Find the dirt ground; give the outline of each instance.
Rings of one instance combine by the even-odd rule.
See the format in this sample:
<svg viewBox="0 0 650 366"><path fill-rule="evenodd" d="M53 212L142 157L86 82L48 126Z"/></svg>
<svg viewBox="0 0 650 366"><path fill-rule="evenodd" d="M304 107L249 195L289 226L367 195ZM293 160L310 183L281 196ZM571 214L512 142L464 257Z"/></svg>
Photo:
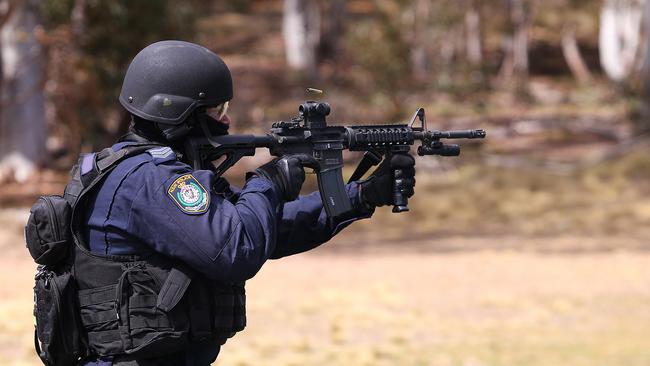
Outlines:
<svg viewBox="0 0 650 366"><path fill-rule="evenodd" d="M536 365L650 365L650 253L639 250L597 250L600 243L626 239L560 238L547 240L560 246L573 241L590 250L546 253L533 250L517 250L510 237L504 250L499 238L474 239L457 251L435 250L463 242L463 238L447 239L421 239L406 246L393 245L374 252L359 233L350 232L314 252L268 263L248 285L249 326L225 345L217 365L457 365L461 366ZM27 211L19 209L0 210L0 341L0 365L39 365L33 351L31 286L35 267L23 246L22 227ZM363 244L363 250L354 251L353 243ZM337 243L347 249L339 251ZM480 250L481 242L488 250Z"/></svg>

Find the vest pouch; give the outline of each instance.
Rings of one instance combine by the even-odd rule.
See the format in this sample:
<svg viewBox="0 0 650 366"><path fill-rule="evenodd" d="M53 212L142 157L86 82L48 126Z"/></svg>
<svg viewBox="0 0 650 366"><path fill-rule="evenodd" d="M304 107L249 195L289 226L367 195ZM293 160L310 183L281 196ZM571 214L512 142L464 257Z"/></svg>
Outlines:
<svg viewBox="0 0 650 366"><path fill-rule="evenodd" d="M74 281L70 272L57 273L48 269L43 266L39 266L35 279L34 296L35 336L35 347L38 355L46 366L75 365L85 354L85 346L80 329L80 320L76 311Z"/></svg>
<svg viewBox="0 0 650 366"><path fill-rule="evenodd" d="M124 351L128 354L136 354L142 357L152 356L175 352L184 349L189 342L189 321L186 313L182 306L175 306L177 302L172 301L168 308L156 306L160 303L159 295L164 284L170 272L164 271L165 276L156 276L157 271L142 264L128 268L119 279L116 290L117 308L119 310L118 327L124 346ZM178 296L182 297L185 287Z"/></svg>
<svg viewBox="0 0 650 366"><path fill-rule="evenodd" d="M245 284L243 283L233 284L233 292L235 300L233 310L233 331L236 332L242 331L246 326L246 301Z"/></svg>
<svg viewBox="0 0 650 366"><path fill-rule="evenodd" d="M214 297L214 310L213 327L218 334L222 334L228 338L233 336L237 332L243 330L246 324L245 305L245 292L244 283L239 284L219 285L213 284L215 287L213 291Z"/></svg>
<svg viewBox="0 0 650 366"><path fill-rule="evenodd" d="M40 197L30 210L30 215L25 230L25 234L27 247L35 262L42 265L55 266L63 261L69 252L71 235L70 231L71 207L63 197L53 195Z"/></svg>
<svg viewBox="0 0 650 366"><path fill-rule="evenodd" d="M79 311L84 330L88 338L88 345L91 353L101 355L110 355L122 352L122 338L118 329L118 315L116 309L116 285L107 285L95 288L80 290L78 292Z"/></svg>

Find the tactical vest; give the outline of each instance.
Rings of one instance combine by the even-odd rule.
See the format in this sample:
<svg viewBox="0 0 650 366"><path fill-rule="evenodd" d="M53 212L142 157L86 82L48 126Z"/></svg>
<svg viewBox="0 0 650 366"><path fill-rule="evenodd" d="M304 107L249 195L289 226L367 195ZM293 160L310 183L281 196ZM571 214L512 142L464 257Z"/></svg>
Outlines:
<svg viewBox="0 0 650 366"><path fill-rule="evenodd" d="M72 179L65 189L65 197L72 207L71 227L75 245L72 271L77 283L79 312L83 329L87 335L88 353L101 356L127 354L142 358L162 356L184 350L190 343L209 342L218 346L245 327L245 294L244 283L221 283L209 280L180 262L161 255L135 256L104 255L90 252L83 240L82 227L89 194L123 159L142 153L159 145L143 144L131 144L115 152L110 148L81 157L78 165L73 168Z"/></svg>

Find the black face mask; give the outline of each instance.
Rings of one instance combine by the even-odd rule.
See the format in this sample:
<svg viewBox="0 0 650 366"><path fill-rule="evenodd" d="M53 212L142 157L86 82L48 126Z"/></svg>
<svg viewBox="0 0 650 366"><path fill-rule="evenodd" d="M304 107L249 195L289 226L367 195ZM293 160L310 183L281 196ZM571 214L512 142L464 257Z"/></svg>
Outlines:
<svg viewBox="0 0 650 366"><path fill-rule="evenodd" d="M198 113L191 116L185 123L175 126L163 125L144 120L134 116L130 129L131 133L121 138L120 141L157 142L169 146L184 157L186 156L186 139L206 137L205 128L210 135L214 136L227 135L228 133L229 125L223 123L204 113L198 114Z"/></svg>
<svg viewBox="0 0 650 366"><path fill-rule="evenodd" d="M217 136L220 135L227 135L228 133L229 125L223 123L206 114L204 114L198 118L199 122L192 129L189 134L190 137L202 137L206 135L201 125L200 119L203 118L205 122L204 123L211 135Z"/></svg>
<svg viewBox="0 0 650 366"><path fill-rule="evenodd" d="M172 142L181 141L189 137L200 137L205 136L204 129L200 124L205 123L211 135L227 135L229 126L204 113L197 112L189 117L187 121L179 125L173 126L158 124L156 125L166 140Z"/></svg>

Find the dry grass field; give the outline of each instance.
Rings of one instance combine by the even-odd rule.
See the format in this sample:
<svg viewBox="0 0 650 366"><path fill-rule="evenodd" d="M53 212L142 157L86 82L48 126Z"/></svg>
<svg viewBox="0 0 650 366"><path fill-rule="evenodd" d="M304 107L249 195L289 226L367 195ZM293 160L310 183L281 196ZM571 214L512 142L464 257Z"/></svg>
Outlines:
<svg viewBox="0 0 650 366"><path fill-rule="evenodd" d="M268 263L248 287L249 323L247 329L226 344L216 365L388 365L531 366L554 365L591 366L595 365L620 366L650 365L650 253L633 249L621 251L597 250L601 243L632 248L639 246L616 242L626 239L568 237L544 240L549 247L571 244L590 249L570 253L504 249L498 237L483 239L422 239L404 246L383 246L377 251L363 241L368 239L355 231L345 233L334 242L311 253ZM21 225L26 216L26 210L0 210L0 345L0 366L39 365L32 351L31 287L34 267L23 246ZM522 243L522 248L534 248L538 242ZM458 251L437 250L448 247L465 248Z"/></svg>

